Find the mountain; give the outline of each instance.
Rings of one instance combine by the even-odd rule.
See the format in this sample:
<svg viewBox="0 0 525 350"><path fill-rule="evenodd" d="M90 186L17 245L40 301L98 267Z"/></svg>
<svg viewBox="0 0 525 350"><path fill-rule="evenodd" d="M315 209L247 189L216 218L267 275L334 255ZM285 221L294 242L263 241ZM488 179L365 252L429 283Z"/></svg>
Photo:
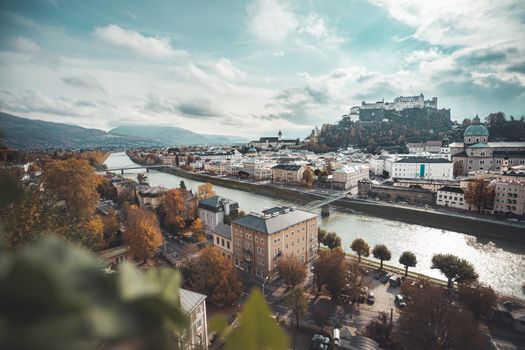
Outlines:
<svg viewBox="0 0 525 350"><path fill-rule="evenodd" d="M124 136L141 137L157 141L167 146L189 144L221 144L246 142L246 139L237 136L202 134L193 132L189 130L177 127L147 126L120 126L109 131L109 134Z"/></svg>
<svg viewBox="0 0 525 350"><path fill-rule="evenodd" d="M58 148L73 149L96 148L119 148L165 146L188 144L218 144L243 142L242 138L231 136L198 134L185 129L173 127L139 126L125 126L116 128L108 132L97 129L90 129L73 125L23 118L0 112L0 130L3 136L2 143L16 149L39 149Z"/></svg>

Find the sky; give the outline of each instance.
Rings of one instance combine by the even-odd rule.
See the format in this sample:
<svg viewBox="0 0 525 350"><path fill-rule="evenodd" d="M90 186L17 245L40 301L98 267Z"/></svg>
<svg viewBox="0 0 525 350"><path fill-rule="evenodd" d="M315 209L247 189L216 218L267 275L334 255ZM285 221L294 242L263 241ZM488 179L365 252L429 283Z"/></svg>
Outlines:
<svg viewBox="0 0 525 350"><path fill-rule="evenodd" d="M66 123L107 130L122 125L157 125L181 127L202 133L236 135L250 138L276 135L280 128L285 138L305 137L313 127L335 122L361 101L392 100L396 97L424 94L426 98L438 97L438 107L451 108L452 118L456 120L497 111L516 116L525 115L525 1L521 0L361 0L303 0L195 1L153 0L148 1L118 0L69 1L53 0L1 0L0 5L0 111L24 117Z"/></svg>

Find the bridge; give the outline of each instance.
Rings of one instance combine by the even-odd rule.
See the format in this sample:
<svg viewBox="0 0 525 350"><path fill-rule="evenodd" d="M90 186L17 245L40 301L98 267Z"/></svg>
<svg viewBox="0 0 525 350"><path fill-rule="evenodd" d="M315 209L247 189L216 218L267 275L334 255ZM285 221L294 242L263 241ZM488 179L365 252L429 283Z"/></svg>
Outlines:
<svg viewBox="0 0 525 350"><path fill-rule="evenodd" d="M125 167L116 168L106 169L107 172L113 172L120 171L123 176L125 170L130 170L145 169L147 173L151 169L156 169L165 168L168 166L162 165L151 165L145 166L147 165L142 166L142 165L133 164Z"/></svg>
<svg viewBox="0 0 525 350"><path fill-rule="evenodd" d="M322 215L329 215L329 209L328 205L333 202L341 199L346 197L348 193L352 190L349 190L341 193L336 193L329 196L328 197L310 202L302 207L301 209L307 211L311 211L316 208L321 207L323 207Z"/></svg>

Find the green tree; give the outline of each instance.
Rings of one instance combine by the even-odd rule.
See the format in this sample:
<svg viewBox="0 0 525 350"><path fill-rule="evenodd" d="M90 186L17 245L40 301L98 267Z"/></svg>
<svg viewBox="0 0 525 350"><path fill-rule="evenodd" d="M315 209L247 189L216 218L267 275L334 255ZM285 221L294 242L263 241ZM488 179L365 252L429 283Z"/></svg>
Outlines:
<svg viewBox="0 0 525 350"><path fill-rule="evenodd" d="M417 259L414 253L409 251L404 251L406 252L403 252L399 259L399 263L405 266L405 278L408 274L408 268L411 267L415 267L417 264Z"/></svg>
<svg viewBox="0 0 525 350"><path fill-rule="evenodd" d="M383 261L389 261L391 258L391 253L388 248L384 245L383 244L379 244L374 247L372 253L375 258L379 260L380 260L380 269L384 268L383 267Z"/></svg>
<svg viewBox="0 0 525 350"><path fill-rule="evenodd" d="M477 280L478 276L472 264L470 264L467 260L463 259L451 254L437 254L432 257L432 264L431 268L440 270L441 273L445 275L448 281L447 285L449 289L453 287L453 282L462 283L468 281L472 281Z"/></svg>
<svg viewBox="0 0 525 350"><path fill-rule="evenodd" d="M320 250L320 246L323 242L324 245L324 241L327 234L327 230L322 228L318 227L318 251Z"/></svg>
<svg viewBox="0 0 525 350"><path fill-rule="evenodd" d="M184 180L181 180L179 186L180 189L183 190L187 190L186 184L185 184Z"/></svg>
<svg viewBox="0 0 525 350"><path fill-rule="evenodd" d="M370 248L367 242L365 241L361 238L356 238L351 244L350 248L358 255L359 261L360 263L361 261L361 256L369 257Z"/></svg>
<svg viewBox="0 0 525 350"><path fill-rule="evenodd" d="M294 287L289 293L286 298L287 305L292 311L295 316L296 322L296 328L299 328L299 322L300 318L306 313L307 301L302 288L298 287Z"/></svg>
<svg viewBox="0 0 525 350"><path fill-rule="evenodd" d="M330 249L334 249L340 247L341 247L341 238L334 232L329 232L326 236L324 240L324 244Z"/></svg>

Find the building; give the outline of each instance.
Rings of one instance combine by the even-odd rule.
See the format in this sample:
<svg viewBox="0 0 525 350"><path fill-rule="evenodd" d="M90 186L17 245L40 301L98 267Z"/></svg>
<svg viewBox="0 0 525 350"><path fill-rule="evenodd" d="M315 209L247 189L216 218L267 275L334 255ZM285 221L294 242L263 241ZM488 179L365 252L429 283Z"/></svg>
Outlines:
<svg viewBox="0 0 525 350"><path fill-rule="evenodd" d="M205 233L211 237L215 229L218 224L224 224L224 218L233 214L237 216L239 207L238 203L232 200L218 196L214 196L198 202L198 215L205 229Z"/></svg>
<svg viewBox="0 0 525 350"><path fill-rule="evenodd" d="M357 187L357 185L360 180L369 179L369 174L370 170L368 165L364 164L354 164L356 165L345 166L333 172L332 185L334 189L338 189L345 190Z"/></svg>
<svg viewBox="0 0 525 350"><path fill-rule="evenodd" d="M277 277L274 270L281 256L295 256L303 263L309 262L316 256L317 248L317 215L312 213L288 207L275 207L263 211L259 214L255 213L250 213L233 221L232 226L233 251L234 263L236 267L259 278L264 278L268 276L272 279Z"/></svg>
<svg viewBox="0 0 525 350"><path fill-rule="evenodd" d="M441 141L425 141L427 142L419 143L407 143L407 147L409 151L409 153L421 153L425 152L432 153L441 153L443 142Z"/></svg>
<svg viewBox="0 0 525 350"><path fill-rule="evenodd" d="M202 294L180 288L179 291L179 295L181 310L185 314L189 321L189 325L177 341L180 350L192 350L197 347L200 349L208 349L208 336L207 327L206 304L206 296Z"/></svg>
<svg viewBox="0 0 525 350"><path fill-rule="evenodd" d="M406 202L410 204L425 205L433 205L435 202L435 193L434 193L427 189L419 188L412 188L398 187L386 185L378 185L374 184L369 180L363 180L358 183L358 196L361 198L375 198L383 201L396 202Z"/></svg>
<svg viewBox="0 0 525 350"><path fill-rule="evenodd" d="M393 180L392 185L396 187L416 188L420 188L427 189L435 193L440 189L445 186L449 186L453 187L460 186L460 181L458 180L429 179L419 178L411 179L397 178Z"/></svg>
<svg viewBox="0 0 525 350"><path fill-rule="evenodd" d="M525 181L511 180L504 180L502 179L494 181L495 191L494 204L493 209L495 213L510 214L521 217L525 216Z"/></svg>
<svg viewBox="0 0 525 350"><path fill-rule="evenodd" d="M160 186L151 187L148 185L137 185L135 188L135 193L138 203L140 207L145 207L156 208L160 206L162 202L163 195L168 191L168 189Z"/></svg>
<svg viewBox="0 0 525 350"><path fill-rule="evenodd" d="M391 163L391 169L389 173L390 177L395 178L413 178L436 179L453 179L453 163L445 158L413 157L407 157Z"/></svg>
<svg viewBox="0 0 525 350"><path fill-rule="evenodd" d="M247 145L250 147L262 149L277 149L295 146L299 145L300 143L299 139L283 139L281 130L279 130L277 137L262 137L258 140L252 141Z"/></svg>
<svg viewBox="0 0 525 350"><path fill-rule="evenodd" d="M303 174L306 168L300 165L294 164L278 164L272 168L272 178L273 182L279 183L296 184L300 184L303 178Z"/></svg>
<svg viewBox="0 0 525 350"><path fill-rule="evenodd" d="M114 267L127 260L130 258L130 250L129 246L122 245L119 246L102 250L99 254L110 266Z"/></svg>
<svg viewBox="0 0 525 350"><path fill-rule="evenodd" d="M232 260L233 251L233 247L231 235L231 225L227 225L222 223L218 223L215 227L213 231L212 241L214 246L215 246L220 250L221 254L231 260Z"/></svg>
<svg viewBox="0 0 525 350"><path fill-rule="evenodd" d="M462 143L458 142L449 144L452 159L456 169L456 175L466 175L471 172L480 171L500 171L504 166L511 167L525 164L525 142L489 142L489 131L481 122L477 115L473 120L471 125L465 129Z"/></svg>
<svg viewBox="0 0 525 350"><path fill-rule="evenodd" d="M471 205L466 202L464 197L465 191L461 187L457 186L446 186L441 188L437 191L436 200L436 205L441 206L453 208L465 210L471 210Z"/></svg>

